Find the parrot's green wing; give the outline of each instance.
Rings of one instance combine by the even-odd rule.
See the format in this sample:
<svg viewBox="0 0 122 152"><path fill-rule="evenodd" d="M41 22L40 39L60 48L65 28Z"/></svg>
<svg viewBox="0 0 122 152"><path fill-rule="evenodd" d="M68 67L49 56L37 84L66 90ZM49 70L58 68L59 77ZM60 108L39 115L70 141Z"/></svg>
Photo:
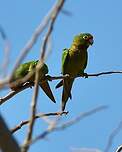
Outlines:
<svg viewBox="0 0 122 152"><path fill-rule="evenodd" d="M9 85L12 90L16 90L22 86L25 82L14 83L14 84L11 82L16 82L14 81L19 80L25 77L30 71L30 68L32 71L32 68L35 68L37 64L38 61L32 61L22 64L20 64L18 68L17 68L13 74L13 75L9 83Z"/></svg>
<svg viewBox="0 0 122 152"><path fill-rule="evenodd" d="M44 74L44 75L48 73L49 72L48 67L45 63L44 63L41 68L40 71L40 73Z"/></svg>
<svg viewBox="0 0 122 152"><path fill-rule="evenodd" d="M65 74L65 70L64 70L68 60L69 50L67 49L63 49L62 60L62 74ZM63 86L63 80L61 80L56 86L55 88L57 89L58 88L62 86Z"/></svg>
<svg viewBox="0 0 122 152"><path fill-rule="evenodd" d="M60 81L56 86L56 88L58 88L62 86L63 85L62 101L62 111L66 110L65 109L66 103L69 97L71 99L72 98L71 93L71 89L74 79L72 79L68 78L67 80L67 78L65 79ZM65 49L63 50L62 59L62 73L63 75L67 74L67 70L66 72L67 68L67 64L69 61L69 49Z"/></svg>
<svg viewBox="0 0 122 152"><path fill-rule="evenodd" d="M36 67L39 61L39 60L35 61L32 61L22 64L18 67L14 73L10 83L9 85L12 90L16 90L23 86L23 85L25 82L21 83L12 84L12 82L13 82L20 79L25 77L28 73L33 71ZM39 84L42 89L49 98L54 102L56 102L52 92L48 83L49 82L45 80L45 81L41 83L42 80L44 80L45 76L48 72L48 66L44 63L45 64L41 65L39 72ZM34 83L35 79L35 72L26 82L31 82Z"/></svg>
<svg viewBox="0 0 122 152"><path fill-rule="evenodd" d="M63 50L62 59L62 74L67 74L65 72L67 71L65 71L67 63L69 59L69 49L65 49Z"/></svg>
<svg viewBox="0 0 122 152"><path fill-rule="evenodd" d="M86 78L88 78L88 77L87 73L84 73L84 71L86 68L88 60L88 55L86 53L86 58L83 68L78 72L77 76L82 76Z"/></svg>
<svg viewBox="0 0 122 152"><path fill-rule="evenodd" d="M11 81L15 81L22 78L29 73L32 69L36 67L38 61L30 61L32 62L28 62L20 65L19 66L15 71L11 80Z"/></svg>

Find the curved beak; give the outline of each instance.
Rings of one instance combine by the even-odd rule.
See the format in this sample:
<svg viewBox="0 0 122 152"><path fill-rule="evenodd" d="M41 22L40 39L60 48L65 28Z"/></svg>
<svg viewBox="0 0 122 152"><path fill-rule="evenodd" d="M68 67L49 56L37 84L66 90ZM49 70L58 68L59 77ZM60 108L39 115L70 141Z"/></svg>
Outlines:
<svg viewBox="0 0 122 152"><path fill-rule="evenodd" d="M89 41L90 45L93 45L94 41L93 38L90 38Z"/></svg>

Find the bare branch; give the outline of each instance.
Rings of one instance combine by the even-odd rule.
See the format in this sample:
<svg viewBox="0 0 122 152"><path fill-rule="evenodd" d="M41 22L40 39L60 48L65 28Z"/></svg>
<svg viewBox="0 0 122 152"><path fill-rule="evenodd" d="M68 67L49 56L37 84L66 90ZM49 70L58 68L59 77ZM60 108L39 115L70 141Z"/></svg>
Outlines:
<svg viewBox="0 0 122 152"><path fill-rule="evenodd" d="M79 114L80 115L75 118L69 121L68 122L61 125L56 128L56 130L61 130L66 128L74 124L87 117L92 115L93 114L94 114L100 111L104 110L108 108L108 106L105 105L101 106L100 106L93 109L87 112L86 112Z"/></svg>
<svg viewBox="0 0 122 152"><path fill-rule="evenodd" d="M122 71L106 71L108 72L104 72L89 74L86 75L89 77L96 77L104 75L117 74L122 74ZM48 75L47 78L48 80L53 81L51 80L56 80L63 79L67 77L71 77L69 75L57 76L52 76ZM84 77L85 77L85 75L79 75L75 78Z"/></svg>
<svg viewBox="0 0 122 152"><path fill-rule="evenodd" d="M40 35L43 31L48 25L51 20L52 24L51 26L53 26L53 24L55 21L55 19L60 11L60 10L62 7L65 1L66 0L58 0L58 3L56 0L56 2L53 6L52 8L47 14L39 25L35 30L32 36L29 40L25 46L21 51L21 54L20 54L18 59L17 60L15 65L10 76L6 78L1 82L0 83L1 87L5 85L6 83L7 85L9 81L12 77L14 72L22 61L26 56L30 50L37 41Z"/></svg>
<svg viewBox="0 0 122 152"><path fill-rule="evenodd" d="M19 146L17 142L11 134L11 133L5 123L1 115L0 116L0 150L1 148L3 152L20 152L21 151Z"/></svg>
<svg viewBox="0 0 122 152"><path fill-rule="evenodd" d="M116 74L122 74L122 71L110 71L106 72L102 72L94 74L88 74L88 77L97 76L105 75Z"/></svg>
<svg viewBox="0 0 122 152"><path fill-rule="evenodd" d="M54 131L57 131L62 130L71 126L75 124L81 120L87 117L91 116L91 115L103 110L107 109L109 107L104 105L102 106L100 106L95 108L91 110L80 114L76 117L71 120L64 123L60 125L53 125L53 127L48 127L48 129L43 132L43 133L38 136L33 140L28 144L30 144L34 143L39 140L43 139L49 134Z"/></svg>
<svg viewBox="0 0 122 152"><path fill-rule="evenodd" d="M34 125L35 121L36 109L38 94L38 85L39 75L40 74L36 74L36 81L34 87L35 87L34 92L32 99L31 106L31 118L29 122L29 128L27 134L27 136L25 140L24 145L22 148L22 152L27 152L29 148L28 142L29 143L31 141ZM39 71L37 72L39 73Z"/></svg>
<svg viewBox="0 0 122 152"><path fill-rule="evenodd" d="M103 152L101 150L94 148L71 148L71 151L74 152Z"/></svg>
<svg viewBox="0 0 122 152"><path fill-rule="evenodd" d="M11 98L15 95L24 90L33 86L34 85L30 83L26 83L26 84L22 86L22 87L15 91L11 91L5 96L1 98L0 99L0 105L1 105Z"/></svg>
<svg viewBox="0 0 122 152"><path fill-rule="evenodd" d="M69 113L67 112L63 111L65 112L53 112L42 114L37 114L34 119L36 119L44 117L55 116L59 116L65 114L66 115ZM26 121L21 121L19 125L18 125L12 129L11 130L12 133L14 133L23 127L23 126L28 124L29 122L29 120L24 120Z"/></svg>
<svg viewBox="0 0 122 152"><path fill-rule="evenodd" d="M106 146L104 152L109 152L110 149L113 143L114 139L118 134L120 131L121 129L122 131L122 121L120 121L117 127L112 131L110 135Z"/></svg>
<svg viewBox="0 0 122 152"><path fill-rule="evenodd" d="M31 38L26 45L22 50L22 52L17 61L14 68L13 73L15 70L25 57L29 51L33 46L36 42L38 38L42 32L47 26L48 25L50 20L51 20L53 15L55 14L53 13L57 14L55 15L56 17L59 12L61 8L62 7L65 0L59 0L57 4L57 1L52 8L39 25L36 29ZM11 77L13 74L12 72Z"/></svg>
<svg viewBox="0 0 122 152"><path fill-rule="evenodd" d="M2 37L2 39L3 39L5 44L4 45L4 58L2 66L3 72L2 71L4 78L6 76L7 72L7 67L9 63L9 57L10 47L10 43L4 30L0 24L0 33Z"/></svg>
<svg viewBox="0 0 122 152"><path fill-rule="evenodd" d="M42 48L41 59L44 59L46 48L48 40L52 32L55 21L61 9L62 8L65 1L66 0L59 0L57 4L56 5L55 9L52 13L52 15L50 17L51 22L50 20L50 26L49 26L47 34L46 34Z"/></svg>
<svg viewBox="0 0 122 152"><path fill-rule="evenodd" d="M5 96L1 98L0 99L0 105L1 105L11 98L18 93L28 88L28 87L32 87L34 85L27 83L29 84L24 85L23 87L16 91L12 91L8 94ZM107 71L109 72L104 72L89 74L87 74L89 78L90 77L95 77L104 75L117 74L122 74L122 71ZM71 77L69 75L59 76L52 76L48 75L47 74L46 79L50 81L63 79L67 77ZM24 82L26 80L24 79L17 81L16 83L20 82ZM78 76L75 78L84 77L82 76ZM34 71L36 70L32 71L32 72L36 72Z"/></svg>
<svg viewBox="0 0 122 152"><path fill-rule="evenodd" d="M64 0L58 0L58 1L55 6L53 11L50 17L51 22L47 33L44 41L42 46L42 50L40 58L40 62L37 66L36 70L35 83L34 88L35 86L34 92L33 99L32 97L31 113L31 118L29 122L29 127L26 139L25 138L25 142L22 148L22 152L27 152L27 149L28 151L30 145L28 144L31 140L34 126L36 113L36 109L38 94L38 90L39 74L39 70L40 66L38 69L38 65L43 63L45 56L47 43L49 39L50 35L52 32L54 23L56 19L56 18L60 11L64 3Z"/></svg>

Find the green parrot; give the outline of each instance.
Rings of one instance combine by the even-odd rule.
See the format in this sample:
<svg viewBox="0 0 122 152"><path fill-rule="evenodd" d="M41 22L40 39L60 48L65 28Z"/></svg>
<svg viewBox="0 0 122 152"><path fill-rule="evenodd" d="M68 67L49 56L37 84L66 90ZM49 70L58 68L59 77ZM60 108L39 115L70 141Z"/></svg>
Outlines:
<svg viewBox="0 0 122 152"><path fill-rule="evenodd" d="M91 34L87 33L82 33L80 34L75 36L72 44L70 48L69 49L65 49L63 50L62 59L62 74L64 75L68 74L70 77L67 78L67 77L59 82L56 86L56 88L63 86L62 99L62 111L66 110L65 109L66 104L69 98L71 99L72 98L71 94L71 90L75 77L79 75L86 76L87 78L87 75L84 71L87 65L88 56L87 49L89 46L93 44L93 36Z"/></svg>
<svg viewBox="0 0 122 152"><path fill-rule="evenodd" d="M9 85L12 90L16 90L22 87L25 83L30 82L34 84L35 78L35 72L31 77L30 79L25 82L21 83L17 83L13 84L11 83L13 82L20 79L24 78L24 76L25 76L30 72L35 69L38 63L38 59L37 61L32 61L22 64L16 69L10 82ZM56 102L52 92L50 88L49 84L47 80L45 80L45 77L48 72L48 68L46 64L43 64L43 65L40 70L39 73L40 76L39 81L39 85L45 93L54 103ZM44 80L46 81L43 81Z"/></svg>

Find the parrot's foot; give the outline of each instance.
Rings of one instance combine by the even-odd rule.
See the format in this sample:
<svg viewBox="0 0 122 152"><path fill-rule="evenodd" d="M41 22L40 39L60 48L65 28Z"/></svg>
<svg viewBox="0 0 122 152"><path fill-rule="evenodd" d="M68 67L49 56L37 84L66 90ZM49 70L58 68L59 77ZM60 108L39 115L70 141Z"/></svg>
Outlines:
<svg viewBox="0 0 122 152"><path fill-rule="evenodd" d="M52 77L50 75L46 75L46 79L49 81L52 81Z"/></svg>
<svg viewBox="0 0 122 152"><path fill-rule="evenodd" d="M88 78L88 74L86 73L80 73L76 76L81 77Z"/></svg>
<svg viewBox="0 0 122 152"><path fill-rule="evenodd" d="M83 73L83 77L86 78L88 78L88 74L87 73Z"/></svg>
<svg viewBox="0 0 122 152"><path fill-rule="evenodd" d="M61 115L66 115L70 112L68 111L60 111L62 112L57 112L58 115L63 116Z"/></svg>
<svg viewBox="0 0 122 152"><path fill-rule="evenodd" d="M69 79L70 75L69 74L65 74L66 79Z"/></svg>

